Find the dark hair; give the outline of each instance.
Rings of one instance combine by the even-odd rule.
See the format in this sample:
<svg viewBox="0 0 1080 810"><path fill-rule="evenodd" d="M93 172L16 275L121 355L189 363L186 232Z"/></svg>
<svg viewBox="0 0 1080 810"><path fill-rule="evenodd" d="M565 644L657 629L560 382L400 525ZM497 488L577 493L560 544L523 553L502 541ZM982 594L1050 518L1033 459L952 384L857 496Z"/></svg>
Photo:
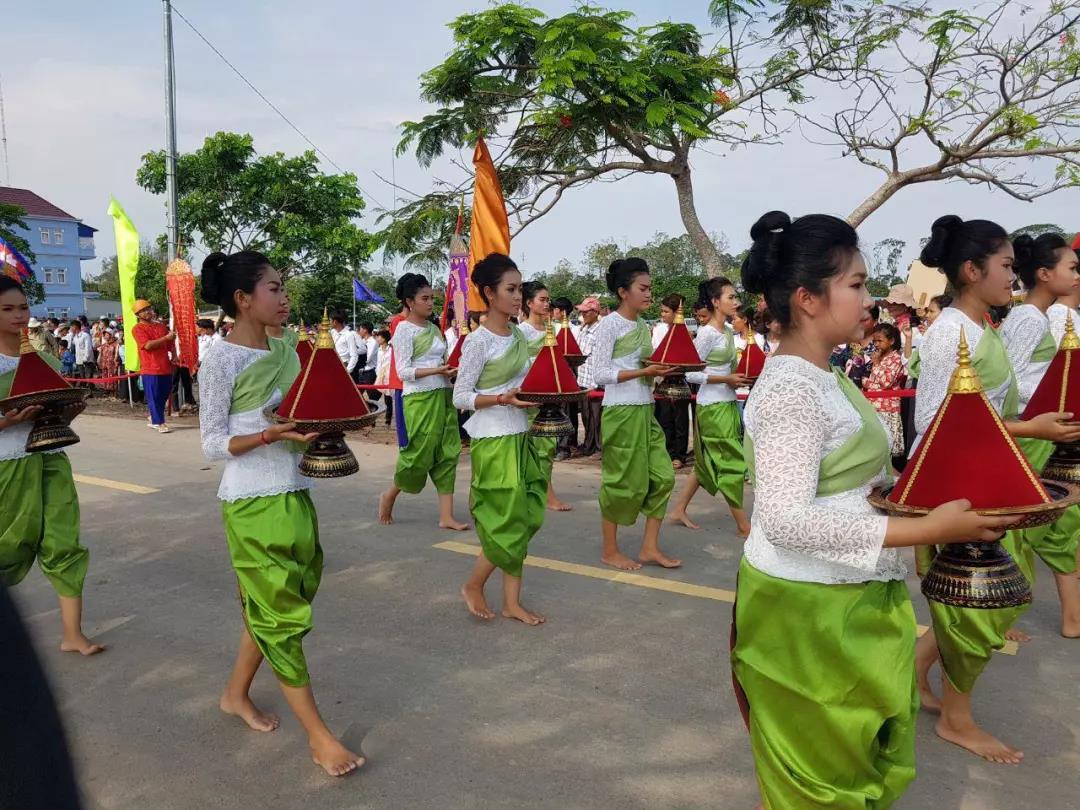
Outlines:
<svg viewBox="0 0 1080 810"><path fill-rule="evenodd" d="M649 266L644 259L637 257L629 257L612 262L607 271L605 277L607 289L619 300L619 290L629 289L636 277L641 274L650 274Z"/></svg>
<svg viewBox="0 0 1080 810"><path fill-rule="evenodd" d="M420 290L431 286L427 278L421 274L413 273L406 273L398 279L395 289L395 295L404 306L407 299L414 299Z"/></svg>
<svg viewBox="0 0 1080 810"><path fill-rule="evenodd" d="M698 298L695 308L699 309L703 307L708 309L714 312L713 300L719 298L723 295L723 291L728 287L734 287L731 281L723 277L715 277L700 283L698 287Z"/></svg>
<svg viewBox="0 0 1080 810"><path fill-rule="evenodd" d="M1020 235L1013 242L1015 254L1014 270L1028 290L1036 286L1036 272L1042 268L1053 268L1059 260L1058 250L1071 248L1068 243L1059 233L1045 233L1034 238L1027 234Z"/></svg>
<svg viewBox="0 0 1080 810"><path fill-rule="evenodd" d="M386 329L380 329L374 333L375 336L382 337L388 344L392 337L390 332Z"/></svg>
<svg viewBox="0 0 1080 810"><path fill-rule="evenodd" d="M682 295L675 293L670 293L661 300L661 305L673 311L677 310L686 302Z"/></svg>
<svg viewBox="0 0 1080 810"><path fill-rule="evenodd" d="M880 305L875 304L869 308L869 316L872 320L877 321L880 319Z"/></svg>
<svg viewBox="0 0 1080 810"><path fill-rule="evenodd" d="M71 322L70 328L74 329L77 326L81 332L83 326L82 322L77 319Z"/></svg>
<svg viewBox="0 0 1080 810"><path fill-rule="evenodd" d="M890 342L894 350L899 350L902 346L901 336L899 331L894 324L882 322L876 325L871 333L882 333Z"/></svg>
<svg viewBox="0 0 1080 810"><path fill-rule="evenodd" d="M539 292L544 291L548 289L543 283L534 281L530 281L522 283L522 309L526 316L531 314L529 305Z"/></svg>
<svg viewBox="0 0 1080 810"><path fill-rule="evenodd" d="M485 288L495 289L506 272L519 270L516 264L509 256L498 253L491 253L475 265L471 275L471 279L486 305L490 303L485 292Z"/></svg>
<svg viewBox="0 0 1080 810"><path fill-rule="evenodd" d="M6 274L0 273L0 295L11 291L16 290L25 295L24 287L17 281Z"/></svg>
<svg viewBox="0 0 1080 810"><path fill-rule="evenodd" d="M571 301L568 297L562 296L552 301L552 307L557 308L568 314L573 310L573 305Z"/></svg>
<svg viewBox="0 0 1080 810"><path fill-rule="evenodd" d="M197 327L204 329L216 329L213 321L209 319L199 319L197 322Z"/></svg>
<svg viewBox="0 0 1080 810"><path fill-rule="evenodd" d="M244 250L229 255L219 252L213 252L204 259L201 272L202 286L201 296L205 302L219 305L225 315L235 318L237 311L235 296L237 291L251 295L265 270L272 265L265 255L257 251Z"/></svg>
<svg viewBox="0 0 1080 810"><path fill-rule="evenodd" d="M374 325L370 322L365 321L360 323L360 329L365 330L370 333L374 333Z"/></svg>
<svg viewBox="0 0 1080 810"><path fill-rule="evenodd" d="M858 250L859 242L855 229L847 222L831 215L813 214L800 217L793 221L785 212L771 211L759 218L750 231L753 243L742 267L742 276L745 289L751 293L764 295L768 308L785 329L791 324L791 296L801 287L816 295L825 293L827 280L841 273L847 262Z"/></svg>
<svg viewBox="0 0 1080 810"><path fill-rule="evenodd" d="M59 342L60 347L63 349L67 349L69 346L69 341L62 338Z"/></svg>
<svg viewBox="0 0 1080 810"><path fill-rule="evenodd" d="M945 294L941 294L931 298L931 303L937 303L940 310L943 310L951 305L953 299L951 295Z"/></svg>
<svg viewBox="0 0 1080 810"><path fill-rule="evenodd" d="M965 262L970 261L981 270L986 259L996 253L1008 240L1008 234L999 224L986 220L973 220L965 221L954 215L947 215L937 219L932 225L930 238L922 250L920 258L923 264L943 272L956 290L963 286L959 279L959 271Z"/></svg>
<svg viewBox="0 0 1080 810"><path fill-rule="evenodd" d="M761 311L761 317L759 325L760 334L767 335L769 331L769 327L770 323L780 319L769 309L767 308Z"/></svg>
<svg viewBox="0 0 1080 810"><path fill-rule="evenodd" d="M336 310L338 311L333 312L330 317L332 322L337 322L345 325L347 321L347 317L345 312L341 310Z"/></svg>
<svg viewBox="0 0 1080 810"><path fill-rule="evenodd" d="M755 328L756 320L756 309L750 305L742 304L737 309L738 316L745 320L748 326L752 330Z"/></svg>
<svg viewBox="0 0 1080 810"><path fill-rule="evenodd" d="M480 319L481 313L477 311L473 311L468 313L468 319L470 331L474 329L479 327L481 322Z"/></svg>

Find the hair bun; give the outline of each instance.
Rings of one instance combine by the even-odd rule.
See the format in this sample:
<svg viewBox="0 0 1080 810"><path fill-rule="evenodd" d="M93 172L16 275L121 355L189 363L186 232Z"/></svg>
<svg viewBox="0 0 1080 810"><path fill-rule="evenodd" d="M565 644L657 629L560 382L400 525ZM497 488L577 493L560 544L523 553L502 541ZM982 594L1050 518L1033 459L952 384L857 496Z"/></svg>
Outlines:
<svg viewBox="0 0 1080 810"><path fill-rule="evenodd" d="M1025 267L1032 262L1034 258L1035 248L1035 239L1029 234L1025 233L1018 236L1013 242L1014 253L1015 255L1014 265L1018 267Z"/></svg>
<svg viewBox="0 0 1080 810"><path fill-rule="evenodd" d="M779 248L783 234L793 224L790 216L782 211L771 211L761 216L752 227L750 233L753 244L744 262L743 271L743 280L745 288L753 294L762 294L768 289L770 280L777 271L779 263Z"/></svg>
<svg viewBox="0 0 1080 810"><path fill-rule="evenodd" d="M219 251L209 254L202 263L201 275L202 285L201 296L206 303L221 305L221 279L220 272L228 258L225 253Z"/></svg>
<svg viewBox="0 0 1080 810"><path fill-rule="evenodd" d="M946 262L956 234L964 224L963 219L955 215L946 215L937 219L931 227L931 234L930 238L921 251L920 260L925 266L942 270Z"/></svg>

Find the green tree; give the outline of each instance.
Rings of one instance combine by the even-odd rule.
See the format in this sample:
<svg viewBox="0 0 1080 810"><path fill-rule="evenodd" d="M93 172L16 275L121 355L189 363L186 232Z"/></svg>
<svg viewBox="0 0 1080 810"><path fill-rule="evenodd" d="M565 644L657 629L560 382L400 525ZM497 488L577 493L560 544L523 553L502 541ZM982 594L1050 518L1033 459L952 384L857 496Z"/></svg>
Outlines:
<svg viewBox="0 0 1080 810"><path fill-rule="evenodd" d="M874 244L869 251L867 288L873 298L881 298L888 294L890 287L904 282L906 265L902 265L907 245L906 241L895 238L887 238Z"/></svg>
<svg viewBox="0 0 1080 810"><path fill-rule="evenodd" d="M894 5L846 6L827 16L828 25L820 25L821 14L792 15L773 21L756 10L754 0L742 4L723 3L724 42L710 46L694 25L667 21L635 27L629 12L604 10L587 4L555 18L528 6L506 3L452 21L453 48L447 58L421 77L421 97L437 108L418 121L405 122L399 153L411 149L425 166L448 150L470 147L480 131L491 142L515 234L547 214L567 191L600 181L616 181L644 173L671 177L683 225L709 276L723 272L721 261L696 211L690 156L699 145L737 146L778 141L775 105L806 101L802 80L821 68L841 77L858 68L867 53L895 34ZM464 176L459 184L448 184L397 211L397 233L405 232L413 218L445 223L462 190L471 184L471 171L462 165ZM422 221L416 230L425 235L434 234ZM786 5L805 6L805 0L790 0Z"/></svg>
<svg viewBox="0 0 1080 810"><path fill-rule="evenodd" d="M1010 239L1015 239L1019 236L1025 234L1036 237L1045 233L1055 233L1064 237L1069 236L1063 228L1058 225L1049 223L1039 223L1024 226L1013 231L1010 235Z"/></svg>
<svg viewBox="0 0 1080 810"><path fill-rule="evenodd" d="M303 272L334 272L364 264L374 248L374 239L355 223L365 206L352 174L323 174L313 151L290 157L280 153L261 155L255 152L252 136L221 132L206 138L199 150L179 156L177 163L178 215L181 240L184 245L201 244L207 251L222 250L228 252L249 249L265 253L284 278ZM135 177L140 186L154 194L165 194L166 185L164 152L158 151L145 154Z"/></svg>
<svg viewBox="0 0 1080 810"><path fill-rule="evenodd" d="M329 315L339 312L344 313L347 320L351 320L353 309L352 272L344 270L302 275L294 275L286 283L291 305L290 321L295 322L302 320L308 325L316 325L321 319L325 308ZM388 271L373 272L365 271L358 274L359 280L384 299L384 303L356 302L356 322L371 321L374 325L383 322L402 308L394 295L396 281Z"/></svg>
<svg viewBox="0 0 1080 810"><path fill-rule="evenodd" d="M32 264L36 262L36 254L32 251L29 241L15 232L16 228L26 231L30 230L24 219L26 213L24 209L18 206L0 203L0 237L6 241ZM40 280L35 275L21 283L30 305L37 304L45 300L46 292Z"/></svg>

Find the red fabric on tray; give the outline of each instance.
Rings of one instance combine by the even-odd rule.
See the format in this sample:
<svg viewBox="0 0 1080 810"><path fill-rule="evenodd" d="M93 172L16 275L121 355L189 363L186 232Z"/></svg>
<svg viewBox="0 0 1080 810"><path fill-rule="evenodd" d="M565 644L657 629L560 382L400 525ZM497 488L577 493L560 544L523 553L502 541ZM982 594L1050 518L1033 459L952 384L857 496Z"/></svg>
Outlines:
<svg viewBox="0 0 1080 810"><path fill-rule="evenodd" d="M889 500L901 504L930 508L961 498L970 500L974 508L987 509L1026 506L1050 502L1049 497L1029 463L1005 428L993 407L982 393L955 393L947 395L915 455L911 458L889 496Z"/></svg>
<svg viewBox="0 0 1080 810"><path fill-rule="evenodd" d="M368 410L359 391L333 348L314 349L311 357L291 387L278 409L279 416L295 421L341 419L356 418L367 414Z"/></svg>
<svg viewBox="0 0 1080 810"><path fill-rule="evenodd" d="M523 392L538 394L557 394L574 393L582 390L579 385L576 376L569 366L558 347L543 346L520 387Z"/></svg>
<svg viewBox="0 0 1080 810"><path fill-rule="evenodd" d="M761 375L766 358L767 357L752 337L747 341L747 345L739 359L735 372L749 378L754 379Z"/></svg>
<svg viewBox="0 0 1080 810"><path fill-rule="evenodd" d="M470 333L465 334L460 336L455 343L447 362L448 367L456 370L459 366L462 352L465 341Z"/></svg>
<svg viewBox="0 0 1080 810"><path fill-rule="evenodd" d="M674 323L670 327L660 343L650 358L650 363L682 365L700 365L702 362L694 344L693 340L685 323Z"/></svg>
<svg viewBox="0 0 1080 810"><path fill-rule="evenodd" d="M1076 368L1080 360L1080 350L1072 349L1060 349L1053 358L1047 370L1032 396L1022 415L1023 420L1030 419L1043 413L1063 411L1080 414L1080 369Z"/></svg>
<svg viewBox="0 0 1080 810"><path fill-rule="evenodd" d="M33 350L20 354L8 397L14 397L47 391L61 390L71 388L70 384L51 366Z"/></svg>
<svg viewBox="0 0 1080 810"><path fill-rule="evenodd" d="M307 363L314 351L312 342L301 337L296 347L296 350L300 360L302 368L306 367Z"/></svg>
<svg viewBox="0 0 1080 810"><path fill-rule="evenodd" d="M579 345L576 340L571 329L568 325L564 325L560 330L556 336L556 343L564 356L580 356L582 353Z"/></svg>

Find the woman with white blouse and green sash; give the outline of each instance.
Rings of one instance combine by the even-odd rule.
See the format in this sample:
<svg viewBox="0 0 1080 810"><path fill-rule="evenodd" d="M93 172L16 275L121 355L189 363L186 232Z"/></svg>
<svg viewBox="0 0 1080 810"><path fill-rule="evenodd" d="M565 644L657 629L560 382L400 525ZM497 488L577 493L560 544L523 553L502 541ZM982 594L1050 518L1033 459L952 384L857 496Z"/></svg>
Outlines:
<svg viewBox="0 0 1080 810"><path fill-rule="evenodd" d="M920 365L914 419L917 437L910 453L915 453L947 393L949 382L957 363L957 348L962 330L987 398L1002 418L1007 432L1027 446L1033 460L1041 453L1035 440L1066 441L1080 440L1080 428L1068 424L1069 414L1047 413L1026 421L1019 421L1020 393L1017 377L1001 334L986 321L991 307L1005 306L1012 300L1014 249L1001 225L987 220L963 220L956 216L944 216L935 221L920 260L944 273L957 294L927 331L919 349ZM919 639L916 662L923 708L940 713L935 727L938 736L989 761L1018 765L1024 753L996 739L975 722L972 709L972 690L995 650L1002 649L1013 625L1028 606L992 609L964 608L928 601L933 628ZM1026 558L1032 551L1020 532L1009 531L1001 542L1022 567L1031 570ZM940 700L929 685L928 671L939 660L943 674ZM929 545L916 553L920 573L924 573L934 555ZM1048 341L1039 353L1042 358L1050 352Z"/></svg>
<svg viewBox="0 0 1080 810"><path fill-rule="evenodd" d="M510 319L521 307L521 275L512 259L502 254L492 254L476 264L471 279L489 309L483 326L470 333L463 349L454 388L454 407L474 412L464 426L470 437L471 480L470 507L482 551L461 593L471 614L486 621L495 617L486 600L484 587L496 567L503 572L502 615L533 626L544 623L544 617L525 608L520 601L524 563L530 541L543 524L548 480L537 447L529 433L529 421L525 410L532 406L516 397L530 364L526 338Z"/></svg>
<svg viewBox="0 0 1080 810"><path fill-rule="evenodd" d="M792 221L783 211L762 215L751 231L753 243L741 274L748 292L762 294L783 331L782 348L770 358L745 407L745 452L755 481L755 506L737 582L731 657L737 697L747 723L763 804L773 810L858 810L891 808L915 776L915 724L918 701L914 670L915 618L905 581L906 567L898 547L994 538L1009 518L985 518L970 510L968 501L951 502L920 518L894 518L879 514L866 501L871 489L890 480L889 440L875 410L845 375L828 364L833 347L857 339L872 302L865 285L867 273L854 228L836 217L812 214Z"/></svg>
<svg viewBox="0 0 1080 810"><path fill-rule="evenodd" d="M655 417L652 380L669 372L669 367L648 363L652 353L651 333L642 316L651 304L651 278L646 261L633 257L611 263L605 279L609 290L620 301L617 310L600 320L593 348L587 362L593 381L604 388L601 425L602 449L602 473L599 499L602 521L602 563L625 570L637 570L647 563L669 568L679 567L682 561L667 556L659 549L659 536L675 478L663 431ZM643 541L636 561L621 552L617 543L618 526L633 526L642 514L646 519Z"/></svg>
<svg viewBox="0 0 1080 810"><path fill-rule="evenodd" d="M457 531L467 530L469 525L455 519L453 506L457 467L462 450L456 410L453 405L450 379L454 373L447 363L447 343L440 329L430 320L434 307L434 294L427 279L420 274L406 273L398 281L395 293L409 314L399 323L392 338L393 361L403 385L403 408L408 444L400 448L393 483L379 498L380 523L393 524L393 507L401 492L416 494L422 491L429 479L435 487L439 502L439 527Z"/></svg>
<svg viewBox="0 0 1080 810"><path fill-rule="evenodd" d="M700 358L706 365L705 371L688 373L686 380L699 385L694 423L694 467L669 518L691 529L701 528L688 517L687 508L700 485L711 495L722 494L736 523L737 534L744 539L749 535L750 523L743 506L746 465L743 455L741 416L736 397L736 389L749 385L751 380L734 372L736 357L735 335L728 321L738 313L739 301L733 284L725 278L718 277L699 284L699 305L706 307L711 314L710 322L699 328L694 342Z"/></svg>
<svg viewBox="0 0 1080 810"><path fill-rule="evenodd" d="M240 717L254 731L271 732L278 728L279 718L256 707L249 694L251 684L264 658L268 661L290 706L306 731L313 760L332 776L344 776L364 764L364 758L346 749L327 727L315 703L302 642L312 627L312 603L320 584L323 562L317 515L308 490L311 482L298 472L299 451L318 434L299 434L292 423L275 423L268 413L281 403L301 369L296 349L281 339L267 336L267 327L279 326L288 314L289 300L280 276L264 255L251 250L229 255L214 252L205 259L202 270L202 298L217 305L236 322L228 338L211 346L200 370L200 422L203 452L209 460L225 462L219 490L227 543L237 583L244 627L234 668L219 705L224 712Z"/></svg>

